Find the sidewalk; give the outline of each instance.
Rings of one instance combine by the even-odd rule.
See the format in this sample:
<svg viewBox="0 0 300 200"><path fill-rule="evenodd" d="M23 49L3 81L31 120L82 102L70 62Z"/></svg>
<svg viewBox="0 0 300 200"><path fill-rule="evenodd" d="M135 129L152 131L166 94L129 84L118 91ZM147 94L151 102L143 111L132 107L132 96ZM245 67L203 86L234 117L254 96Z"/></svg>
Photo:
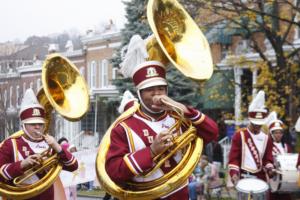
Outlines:
<svg viewBox="0 0 300 200"><path fill-rule="evenodd" d="M105 194L105 191L99 189L96 189L92 190L77 190L77 196L80 197L87 197L96 198L100 199L98 198L103 198Z"/></svg>

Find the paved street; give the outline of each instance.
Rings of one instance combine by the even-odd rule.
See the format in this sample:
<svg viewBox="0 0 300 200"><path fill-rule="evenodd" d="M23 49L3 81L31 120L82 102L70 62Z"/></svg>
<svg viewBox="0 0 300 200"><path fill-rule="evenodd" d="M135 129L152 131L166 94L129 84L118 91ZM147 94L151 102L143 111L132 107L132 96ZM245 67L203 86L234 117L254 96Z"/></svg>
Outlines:
<svg viewBox="0 0 300 200"><path fill-rule="evenodd" d="M99 200L103 198L98 197L100 198L96 198L84 197L77 197L78 200L96 200L100 199Z"/></svg>

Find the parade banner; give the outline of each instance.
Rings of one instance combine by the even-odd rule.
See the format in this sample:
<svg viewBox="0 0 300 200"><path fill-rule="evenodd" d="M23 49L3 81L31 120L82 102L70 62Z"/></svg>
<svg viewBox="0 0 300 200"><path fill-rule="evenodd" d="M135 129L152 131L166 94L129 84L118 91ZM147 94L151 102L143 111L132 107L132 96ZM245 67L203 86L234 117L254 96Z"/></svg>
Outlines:
<svg viewBox="0 0 300 200"><path fill-rule="evenodd" d="M70 172L62 170L60 174L60 177L64 187L67 187L95 180L96 179L95 160L96 162L97 149L95 148L96 149L86 150L80 151L72 153L77 159L78 163L78 168L75 172Z"/></svg>

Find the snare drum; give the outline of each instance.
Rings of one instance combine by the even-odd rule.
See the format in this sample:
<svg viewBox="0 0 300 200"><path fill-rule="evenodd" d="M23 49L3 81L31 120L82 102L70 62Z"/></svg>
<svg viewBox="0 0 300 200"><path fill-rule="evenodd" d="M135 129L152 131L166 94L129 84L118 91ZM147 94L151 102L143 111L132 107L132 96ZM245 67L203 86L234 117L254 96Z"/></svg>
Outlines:
<svg viewBox="0 0 300 200"><path fill-rule="evenodd" d="M271 179L269 180L270 184L271 192L295 192L299 191L299 187L297 186L298 176L296 165L298 157L298 154L279 154L274 158L274 162L276 169L282 174L278 174Z"/></svg>
<svg viewBox="0 0 300 200"><path fill-rule="evenodd" d="M240 200L250 200L248 199L255 200L264 200L268 199L268 191L269 187L267 183L265 181L255 178L246 178L239 180L236 186L237 194L237 199Z"/></svg>

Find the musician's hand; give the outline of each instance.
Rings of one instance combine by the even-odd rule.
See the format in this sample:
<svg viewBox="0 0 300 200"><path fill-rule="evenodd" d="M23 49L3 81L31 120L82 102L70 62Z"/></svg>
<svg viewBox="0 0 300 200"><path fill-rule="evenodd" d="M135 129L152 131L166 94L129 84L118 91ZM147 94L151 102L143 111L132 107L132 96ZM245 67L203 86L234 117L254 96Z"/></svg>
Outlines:
<svg viewBox="0 0 300 200"><path fill-rule="evenodd" d="M152 156L153 158L156 154L157 155L163 151L166 148L173 145L172 139L172 135L170 133L166 132L162 132L156 136L152 144L150 145Z"/></svg>
<svg viewBox="0 0 300 200"><path fill-rule="evenodd" d="M267 170L267 171L269 178L273 178L276 174L276 170L274 169L271 169Z"/></svg>
<svg viewBox="0 0 300 200"><path fill-rule="evenodd" d="M31 155L29 156L25 159L21 161L21 168L25 170L34 165L38 165L41 164L42 158L40 154L33 154L35 155Z"/></svg>
<svg viewBox="0 0 300 200"><path fill-rule="evenodd" d="M239 176L236 174L235 173L232 177L232 181L234 185L238 185L237 184L239 180Z"/></svg>
<svg viewBox="0 0 300 200"><path fill-rule="evenodd" d="M62 149L62 148L57 142L53 136L47 134L47 135L44 136L45 141L46 141L51 148L53 148L54 151L58 153L63 150Z"/></svg>
<svg viewBox="0 0 300 200"><path fill-rule="evenodd" d="M165 110L171 110L175 107L179 108L179 109L185 113L189 111L188 110L185 105L182 104L176 101L175 101L169 97L165 95L155 95L152 100L153 100L153 104L152 107L156 109Z"/></svg>

